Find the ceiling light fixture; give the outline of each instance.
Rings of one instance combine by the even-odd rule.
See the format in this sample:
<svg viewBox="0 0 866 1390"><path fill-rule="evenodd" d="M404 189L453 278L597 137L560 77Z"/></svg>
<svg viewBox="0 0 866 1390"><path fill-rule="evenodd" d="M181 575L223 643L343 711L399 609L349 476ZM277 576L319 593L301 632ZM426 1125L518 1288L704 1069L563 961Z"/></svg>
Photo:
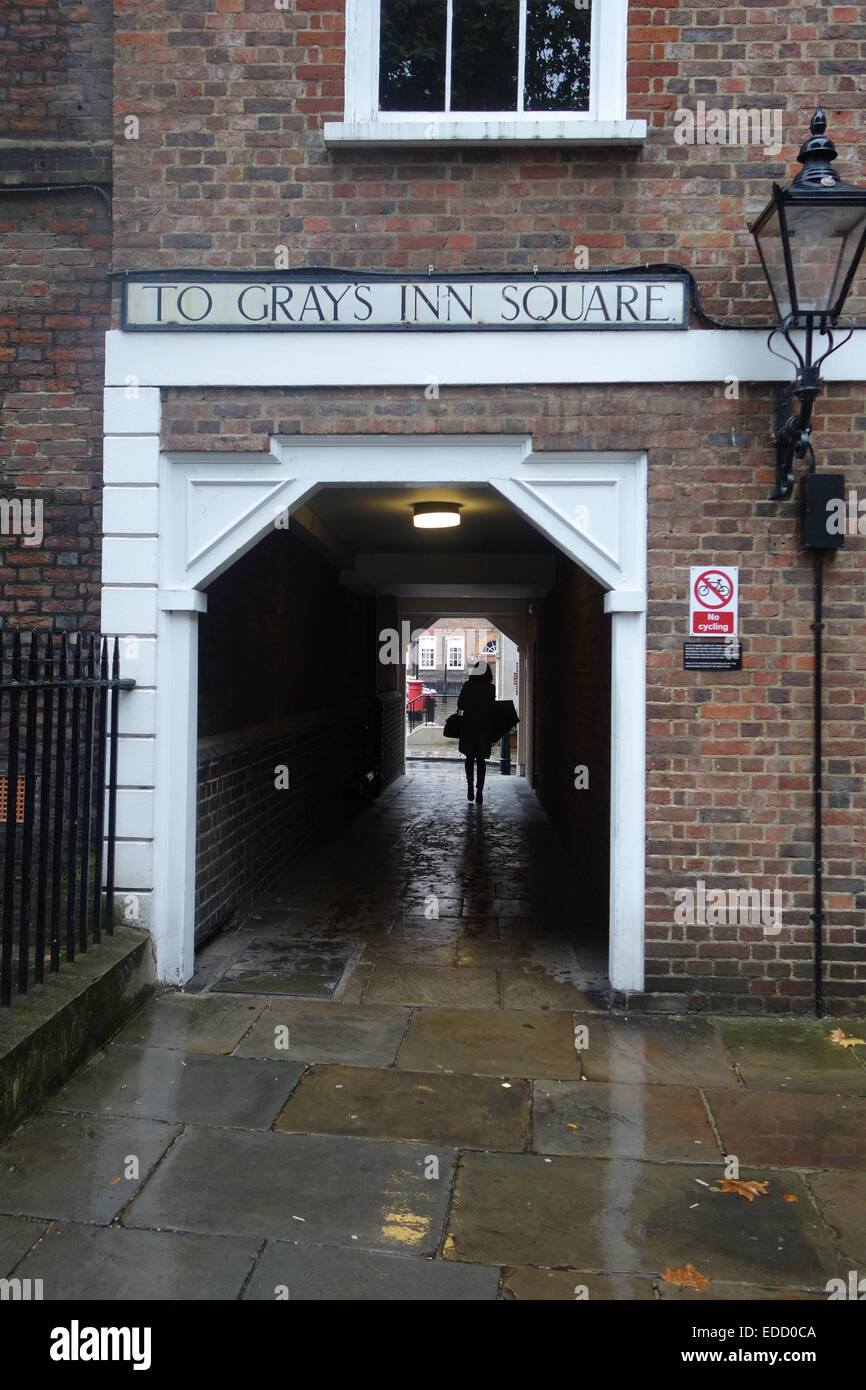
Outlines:
<svg viewBox="0 0 866 1390"><path fill-rule="evenodd" d="M423 502L413 504L413 523L415 527L425 529L437 529L460 526L460 518L461 505L449 502Z"/></svg>

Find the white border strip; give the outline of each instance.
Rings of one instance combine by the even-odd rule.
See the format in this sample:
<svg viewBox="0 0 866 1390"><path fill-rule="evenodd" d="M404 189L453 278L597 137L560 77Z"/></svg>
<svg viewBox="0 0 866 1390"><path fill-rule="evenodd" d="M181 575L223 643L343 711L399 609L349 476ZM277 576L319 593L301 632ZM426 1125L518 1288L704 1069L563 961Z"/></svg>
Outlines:
<svg viewBox="0 0 866 1390"><path fill-rule="evenodd" d="M733 377L745 382L788 382L795 370L767 350L765 329L671 331L513 331L328 333L134 332L109 331L106 335L106 386L249 387L347 387L451 385L684 383L691 382L723 382ZM856 331L850 343L821 367L826 381L866 381L866 332Z"/></svg>

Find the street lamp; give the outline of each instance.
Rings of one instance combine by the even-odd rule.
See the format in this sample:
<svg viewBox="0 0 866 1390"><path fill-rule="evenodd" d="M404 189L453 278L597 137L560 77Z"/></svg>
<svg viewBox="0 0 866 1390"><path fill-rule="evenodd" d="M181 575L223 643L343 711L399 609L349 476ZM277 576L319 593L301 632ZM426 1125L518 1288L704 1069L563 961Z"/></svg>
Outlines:
<svg viewBox="0 0 866 1390"><path fill-rule="evenodd" d="M813 908L811 914L814 945L813 979L815 1016L823 1017L823 920L822 721L823 553L843 544L843 535L831 532L828 522L829 503L845 496L843 475L817 474L810 436L812 407L820 391L820 367L827 357L851 338L853 325L839 343L833 334L866 244L866 189L842 182L831 166L838 153L826 133L826 119L820 106L811 120L810 135L799 150L798 161L803 167L787 190L774 184L771 200L751 228L780 321L767 338L771 352L773 337L779 332L793 353L794 383L777 394L775 499L786 499L793 491L793 459L809 455L809 467L802 480L803 545L813 550L815 574L813 636L814 660L813 719ZM815 332L826 340L826 348L818 357L813 357ZM791 336L793 328L806 330L802 353ZM800 400L800 412L792 413L793 394Z"/></svg>
<svg viewBox="0 0 866 1390"><path fill-rule="evenodd" d="M793 459L808 452L812 408L820 389L820 367L827 357L851 337L852 327L840 343L834 341L833 331L842 310L866 243L866 189L843 182L831 166L838 154L832 140L825 135L827 121L820 106L811 120L810 135L799 150L798 161L803 166L788 189L774 184L771 200L751 227L780 322L769 334L769 348L776 333L781 333L794 355L795 376L793 392L801 403L798 415L791 412L791 389L786 387L777 407L777 451L775 499L788 498L793 488ZM813 338L816 331L827 340L826 350L813 360ZM790 335L794 328L805 328L804 352L800 351Z"/></svg>

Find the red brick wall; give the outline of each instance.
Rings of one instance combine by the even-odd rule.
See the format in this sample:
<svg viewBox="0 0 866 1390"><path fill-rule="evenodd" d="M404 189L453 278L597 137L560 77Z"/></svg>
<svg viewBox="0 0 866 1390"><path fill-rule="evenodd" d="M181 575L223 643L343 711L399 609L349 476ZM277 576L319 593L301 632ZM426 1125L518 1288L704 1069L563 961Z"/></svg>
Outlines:
<svg viewBox="0 0 866 1390"><path fill-rule="evenodd" d="M0 327L0 497L43 501L44 545L25 547L14 537L0 536L0 622L8 626L72 628L99 624L101 443L104 336L110 317L110 230L107 204L96 190L80 187L33 193L20 191L24 185L111 184L112 0L92 0L87 4L31 3L5 5L0 23L0 272L3 282Z"/></svg>
<svg viewBox="0 0 866 1390"><path fill-rule="evenodd" d="M732 1010L808 1011L811 1003L812 671L812 556L799 548L798 502L770 502L773 457L768 435L773 409L772 388L741 386L740 400L725 401L721 385L443 389L438 400L426 401L422 389L295 391L165 392L166 447L260 449L270 433L455 433L465 430L531 434L537 449L648 449L650 469L648 663L647 989L689 994L693 1007ZM861 772L866 726L866 601L863 589L862 537L850 537L825 565L825 818L827 918L825 988L829 1008L842 1012L866 995L866 892L862 873L866 804ZM689 566L697 561L740 564L743 672L683 672L682 644L687 632ZM677 926L673 921L675 888L694 887L700 878L713 888L778 887L783 893L783 930L766 938L760 927ZM855 385L829 384L816 409L822 467L838 469L864 497L862 390Z"/></svg>
<svg viewBox="0 0 866 1390"><path fill-rule="evenodd" d="M116 99L117 264L130 269L183 266L273 268L276 246L288 246L292 265L412 269L572 268L575 244L589 247L590 268L663 261L680 261L694 271L709 312L764 323L771 310L747 222L767 201L772 180L786 182L817 100L822 99L841 151L838 167L853 182L862 177L866 138L862 125L866 30L857 6L737 5L728 10L631 5L628 114L652 123L643 148L326 149L322 123L343 116L344 5L337 0L296 0L290 11L276 10L270 0L117 0ZM694 110L700 99L709 107L777 107L783 110L783 151L777 159L758 148L676 144L673 114L678 105ZM140 118L139 140L124 140L119 122L127 114Z"/></svg>

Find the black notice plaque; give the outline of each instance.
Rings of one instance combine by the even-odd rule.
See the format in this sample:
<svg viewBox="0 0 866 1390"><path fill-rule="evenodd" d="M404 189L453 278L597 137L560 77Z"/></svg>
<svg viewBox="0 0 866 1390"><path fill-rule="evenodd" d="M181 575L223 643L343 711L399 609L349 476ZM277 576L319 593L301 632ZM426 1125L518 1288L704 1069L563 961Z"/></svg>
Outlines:
<svg viewBox="0 0 866 1390"><path fill-rule="evenodd" d="M683 645L683 670L742 670L742 645L739 639L727 638L722 640L716 639L700 639L685 641Z"/></svg>

